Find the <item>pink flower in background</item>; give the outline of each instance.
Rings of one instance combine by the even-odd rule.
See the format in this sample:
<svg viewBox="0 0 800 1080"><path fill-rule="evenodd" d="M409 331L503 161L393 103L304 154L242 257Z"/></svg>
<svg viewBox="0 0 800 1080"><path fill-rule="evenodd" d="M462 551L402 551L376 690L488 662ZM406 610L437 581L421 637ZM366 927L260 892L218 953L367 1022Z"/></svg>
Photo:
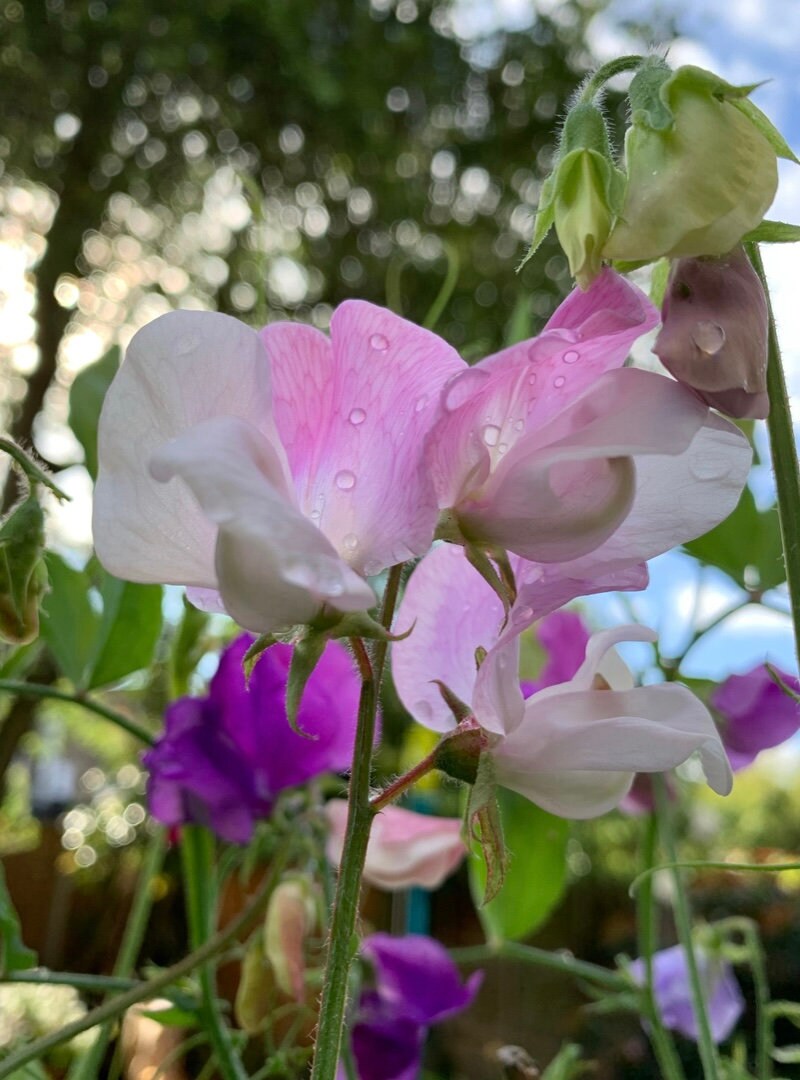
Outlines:
<svg viewBox="0 0 800 1080"><path fill-rule="evenodd" d="M325 605L342 611L367 610L376 600L364 577L425 551L431 541L439 510L423 457L423 440L435 417L440 388L463 364L453 349L437 336L369 303L348 301L332 317L330 339L310 326L276 322L259 333L222 314L180 311L161 317L137 333L106 398L99 425L99 475L95 493L94 532L98 555L106 569L127 580L186 584L198 604L227 611L244 627L261 633L312 620Z"/></svg>
<svg viewBox="0 0 800 1080"><path fill-rule="evenodd" d="M781 688L762 664L745 673L730 676L713 692L710 702L722 717L722 738L733 769L738 770L751 765L760 751L779 745L795 735L800 727L800 704ZM779 671L784 683L796 692L800 692L800 679Z"/></svg>
<svg viewBox="0 0 800 1080"><path fill-rule="evenodd" d="M539 338L517 344L450 378L442 393L442 416L429 435L427 454L441 509L449 514L456 534L479 544L495 545L540 563L563 563L587 556L612 538L628 518L641 519L643 510L653 519L646 532L669 525L671 547L676 534L696 535L697 498L714 502L704 513L718 522L734 507L750 465L750 447L735 427L713 415L693 394L669 379L639 370L621 368L635 339L655 325L659 316L644 294L608 269L584 293L576 289L553 315ZM654 499L672 501L676 515L667 516Z"/></svg>
<svg viewBox="0 0 800 1080"><path fill-rule="evenodd" d="M413 572L398 613L397 625L415 625L412 635L394 645L393 674L399 695L416 720L435 731L447 732L457 725L433 680L441 680L468 706L489 737L498 782L559 816L581 818L599 815L617 805L629 789L636 772L662 772L672 768L698 750L710 785L723 795L731 789L730 769L717 730L706 708L688 689L675 683L637 687L612 646L623 640L654 641L653 631L635 626L597 633L589 641L583 663L572 679L543 689L524 700L519 680L519 638L502 631L502 603L456 547L443 545L431 552ZM477 649L488 650L479 668L475 669Z"/></svg>
<svg viewBox="0 0 800 1080"><path fill-rule="evenodd" d="M374 886L391 892L416 886L434 890L455 870L465 857L467 850L461 836L462 820L417 813L395 806L387 806L374 818L363 873L364 880ZM333 799L324 806L331 827L326 850L329 861L338 867L341 858L347 818L348 805L345 800Z"/></svg>

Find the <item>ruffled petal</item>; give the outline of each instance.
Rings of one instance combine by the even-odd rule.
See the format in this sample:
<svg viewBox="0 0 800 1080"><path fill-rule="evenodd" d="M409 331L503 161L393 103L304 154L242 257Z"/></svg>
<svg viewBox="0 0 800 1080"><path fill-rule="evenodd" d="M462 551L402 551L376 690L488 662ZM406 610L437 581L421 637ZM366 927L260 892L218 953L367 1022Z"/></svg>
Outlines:
<svg viewBox="0 0 800 1080"><path fill-rule="evenodd" d="M340 559L327 539L276 487L278 460L271 443L244 421L220 416L187 430L152 456L152 475L174 492L181 490L178 478L188 486L209 521L218 528L215 561L219 590L227 610L244 628L260 633L311 620L325 603L342 611L369 609L376 600L370 587Z"/></svg>
<svg viewBox="0 0 800 1080"><path fill-rule="evenodd" d="M258 429L281 452L272 421L269 363L257 333L238 321L222 314L178 311L154 320L134 336L124 361L107 394L99 422L99 474L94 497L94 538L99 559L110 572L129 581L188 584L205 588L216 587L214 564L215 528L199 508L190 491L181 485L161 486L149 473L149 459L159 447L195 424L220 415L237 417Z"/></svg>
<svg viewBox="0 0 800 1080"><path fill-rule="evenodd" d="M272 324L261 333L272 362L278 427L288 451L301 509L315 520L342 557L362 573L373 574L390 565L425 552L430 545L437 517L437 506L431 480L422 460L424 438L436 415L439 391L447 378L465 367L453 348L435 335L379 307L360 301L347 301L336 309L331 322L331 343L315 331L291 324Z"/></svg>

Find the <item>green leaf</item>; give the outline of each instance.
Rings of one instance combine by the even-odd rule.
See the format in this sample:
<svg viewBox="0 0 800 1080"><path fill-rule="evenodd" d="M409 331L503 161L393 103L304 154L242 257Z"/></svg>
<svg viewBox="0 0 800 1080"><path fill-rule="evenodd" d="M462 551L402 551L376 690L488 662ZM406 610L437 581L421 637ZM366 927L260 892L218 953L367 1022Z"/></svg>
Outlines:
<svg viewBox="0 0 800 1080"><path fill-rule="evenodd" d="M764 220L761 224L742 238L742 242L783 243L791 243L800 241L800 226L776 221Z"/></svg>
<svg viewBox="0 0 800 1080"><path fill-rule="evenodd" d="M548 813L518 794L498 786L497 794L508 857L504 884L496 897L481 908L479 914L488 938L493 941L519 940L528 936L544 923L564 893L566 881L566 847L570 832L570 823ZM485 869L482 859L471 860L470 873L474 880L473 889L484 887Z"/></svg>
<svg viewBox="0 0 800 1080"><path fill-rule="evenodd" d="M160 634L163 620L162 607L162 586L124 582L106 573L101 588L103 614L85 676L86 689L92 689L118 681L133 672L148 667L153 659Z"/></svg>
<svg viewBox="0 0 800 1080"><path fill-rule="evenodd" d="M7 890L3 868L0 863L0 976L4 977L12 972L30 968L37 964L36 953L22 943L19 920Z"/></svg>
<svg viewBox="0 0 800 1080"><path fill-rule="evenodd" d="M113 347L99 360L85 368L75 377L70 390L68 422L74 434L83 447L86 467L93 479L96 479L98 466L97 453L97 428L101 407L107 390L120 365L120 351L118 347Z"/></svg>
<svg viewBox="0 0 800 1080"><path fill-rule="evenodd" d="M45 557L51 586L43 601L41 612L41 633L47 643L60 670L75 684L80 686L89 660L92 655L100 618L89 602L90 581L85 572L73 569L59 556L49 551Z"/></svg>
<svg viewBox="0 0 800 1080"><path fill-rule="evenodd" d="M542 1075L542 1080L571 1080L593 1070L592 1064L581 1060L582 1049L578 1044L567 1043L562 1046L557 1055L546 1069Z"/></svg>
<svg viewBox="0 0 800 1080"><path fill-rule="evenodd" d="M189 678L196 668L205 650L205 631L209 617L207 613L195 607L183 596L183 615L172 642L169 663L172 697L179 697L188 693Z"/></svg>
<svg viewBox="0 0 800 1080"><path fill-rule="evenodd" d="M786 580L777 508L758 511L751 491L746 487L736 508L730 516L712 531L685 545L686 550L697 558L724 571L743 588L750 590L766 590L777 586Z"/></svg>

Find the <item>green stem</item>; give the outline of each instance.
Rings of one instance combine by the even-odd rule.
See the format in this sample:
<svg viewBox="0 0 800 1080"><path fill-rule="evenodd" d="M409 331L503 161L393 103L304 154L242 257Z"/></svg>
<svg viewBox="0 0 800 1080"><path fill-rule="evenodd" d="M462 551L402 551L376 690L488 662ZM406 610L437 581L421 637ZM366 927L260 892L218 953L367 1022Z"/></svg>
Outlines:
<svg viewBox="0 0 800 1080"><path fill-rule="evenodd" d="M513 942L499 942L498 944L451 949L450 954L454 961L460 965L475 965L499 958L516 960L546 968L590 982L609 990L619 992L631 992L631 983L627 978L619 973L589 962L580 960L565 951L550 951Z"/></svg>
<svg viewBox="0 0 800 1080"><path fill-rule="evenodd" d="M757 926L751 919L743 919L740 928L747 946L749 963L753 979L756 1014L756 1076L761 1080L771 1080L773 1073L773 1061L774 1035L772 1019L770 1015L770 990L766 967L766 957Z"/></svg>
<svg viewBox="0 0 800 1080"><path fill-rule="evenodd" d="M0 451L6 452L16 463L23 472L30 483L40 483L46 486L60 501L70 501L70 496L63 492L58 487L48 476L14 441L0 435Z"/></svg>
<svg viewBox="0 0 800 1080"><path fill-rule="evenodd" d="M49 685L5 679L0 679L0 692L4 691L14 695L56 700L79 706L111 722L147 745L154 745L154 736L144 728L124 715L90 698L61 691Z"/></svg>
<svg viewBox="0 0 800 1080"><path fill-rule="evenodd" d="M800 658L800 531L797 525L797 517L800 506L800 467L794 436L789 399L781 361L780 347L765 272L758 245L750 242L746 247L751 261L763 285L768 305L769 321L767 382L770 410L767 421L777 493L777 498L785 565L797 651Z"/></svg>
<svg viewBox="0 0 800 1080"><path fill-rule="evenodd" d="M0 983L17 983L35 985L53 985L70 986L85 993L98 993L103 994L113 991L126 991L141 985L141 980L79 973L51 971L45 967L7 973L0 978Z"/></svg>
<svg viewBox="0 0 800 1080"><path fill-rule="evenodd" d="M217 906L216 871L214 865L214 836L206 829L194 825L182 828L181 851L184 883L186 892L186 905L190 947L195 950L211 937L216 922ZM228 1028L220 1011L217 996L214 963L205 963L200 970L203 1021L218 1065L224 1080L247 1080L248 1075L233 1045Z"/></svg>
<svg viewBox="0 0 800 1080"><path fill-rule="evenodd" d="M374 813L370 803L370 783L378 697L386 658L387 641L372 642L371 657L359 656L359 649L365 650L359 638L353 641L362 675L362 683L348 803L348 819L329 936L329 943L318 1030L311 1080L334 1080L338 1065L347 998L350 966L354 955L353 942L358 912L362 872ZM382 605L381 622L386 629L391 627L399 588L402 564L390 570Z"/></svg>
<svg viewBox="0 0 800 1080"><path fill-rule="evenodd" d="M628 55L611 60L596 70L590 77L581 91L580 99L581 103L591 103L597 94L609 80L622 73L636 69L642 63L643 57L639 55Z"/></svg>
<svg viewBox="0 0 800 1080"><path fill-rule="evenodd" d="M698 1030L697 1042L704 1073L704 1080L719 1080L719 1060L717 1048L712 1035L706 1005L704 988L701 981L693 945L691 912L682 874L678 868L671 871L674 886L673 909L678 936L686 958L693 1006ZM656 801L658 825L662 843L670 862L677 862L676 847L672 826L672 810L664 776L653 774L653 785Z"/></svg>
<svg viewBox="0 0 800 1080"><path fill-rule="evenodd" d="M664 1025L654 991L654 975L653 958L658 946L658 936L652 877L649 877L637 896L638 955L644 962L646 974L644 993L651 1042L663 1077L667 1080L684 1080L684 1072L672 1038ZM655 814L649 814L644 824L641 861L645 868L652 868L656 862L658 831L658 823Z"/></svg>
<svg viewBox="0 0 800 1080"><path fill-rule="evenodd" d="M153 883L161 869L166 849L165 831L160 828L150 839L143 861L131 909L113 971L113 977L127 978L135 968L146 930L153 902ZM112 1035L113 1026L111 1020L101 1027L94 1042L88 1051L69 1072L68 1080L90 1080L97 1076L101 1067Z"/></svg>
<svg viewBox="0 0 800 1080"><path fill-rule="evenodd" d="M460 269L460 261L457 248L450 241L445 241L444 248L447 261L447 269L444 281L436 297L423 320L422 325L425 329L432 330L436 325L452 295L457 283Z"/></svg>
<svg viewBox="0 0 800 1080"><path fill-rule="evenodd" d="M695 870L711 869L727 871L740 871L766 873L786 872L800 870L800 862L776 863L766 864L728 861L698 860L668 861L643 871L634 879L629 888L629 895L635 896L638 891L653 874L666 870L690 869Z"/></svg>
<svg viewBox="0 0 800 1080"><path fill-rule="evenodd" d="M436 768L437 748L408 771L393 781L382 791L372 798L370 804L374 812L378 812L397 799L416 783Z"/></svg>
<svg viewBox="0 0 800 1080"><path fill-rule="evenodd" d="M276 871L274 866L248 905L228 926L182 960L151 979L139 983L126 992L100 1005L83 1016L57 1030L27 1044L0 1061L0 1080L7 1080L19 1069L30 1062L43 1057L56 1047L88 1030L117 1016L131 1007L162 993L170 986L225 950L231 942L250 927L261 911L273 887Z"/></svg>

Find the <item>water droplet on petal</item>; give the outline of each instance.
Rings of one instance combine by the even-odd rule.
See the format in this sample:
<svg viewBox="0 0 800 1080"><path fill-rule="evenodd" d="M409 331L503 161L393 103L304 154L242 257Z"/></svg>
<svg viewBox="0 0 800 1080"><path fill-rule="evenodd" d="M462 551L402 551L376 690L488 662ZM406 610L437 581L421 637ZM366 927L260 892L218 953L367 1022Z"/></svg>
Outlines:
<svg viewBox="0 0 800 1080"><path fill-rule="evenodd" d="M376 333L370 336L369 342L370 346L376 351L381 352L385 352L388 348L389 342L385 335L378 333Z"/></svg>
<svg viewBox="0 0 800 1080"><path fill-rule="evenodd" d="M318 521L321 516L321 511L315 508L310 511L309 517L314 521Z"/></svg>
<svg viewBox="0 0 800 1080"><path fill-rule="evenodd" d="M692 339L700 351L710 356L714 355L720 351L726 342L726 335L723 327L713 321L701 320L693 328L691 332Z"/></svg>
<svg viewBox="0 0 800 1080"><path fill-rule="evenodd" d="M554 387L559 389L564 386L566 382L566 378L563 376L557 376L553 382Z"/></svg>
<svg viewBox="0 0 800 1080"><path fill-rule="evenodd" d="M356 407L351 410L348 417L351 424L357 426L363 423L366 417L366 412L362 408Z"/></svg>
<svg viewBox="0 0 800 1080"><path fill-rule="evenodd" d="M341 470L336 474L335 479L336 486L341 490L347 491L353 489L356 483L356 476L351 470Z"/></svg>
<svg viewBox="0 0 800 1080"><path fill-rule="evenodd" d="M489 447L493 447L497 445L498 440L500 433L500 428L496 425L492 424L488 424L483 427L481 433L484 443Z"/></svg>
<svg viewBox="0 0 800 1080"><path fill-rule="evenodd" d="M315 577L312 569L305 563L300 562L288 564L284 569L282 575L284 580L301 588L308 589L316 584Z"/></svg>
<svg viewBox="0 0 800 1080"><path fill-rule="evenodd" d="M500 442L498 446L498 453L501 455L505 454L508 450L508 444L504 442Z"/></svg>
<svg viewBox="0 0 800 1080"><path fill-rule="evenodd" d="M350 533L345 535L342 542L345 549L351 552L355 550L358 546L358 538L354 533Z"/></svg>
<svg viewBox="0 0 800 1080"><path fill-rule="evenodd" d="M689 471L697 481L718 481L727 476L731 468L731 463L727 456L707 452L705 457L691 460L689 464Z"/></svg>
<svg viewBox="0 0 800 1080"><path fill-rule="evenodd" d="M364 574L369 577L379 574L384 568L384 564L380 561L376 559L370 559L365 562L364 567Z"/></svg>
<svg viewBox="0 0 800 1080"><path fill-rule="evenodd" d="M424 724L433 720L433 709L429 702L425 700L419 700L414 705L411 711L418 721Z"/></svg>
<svg viewBox="0 0 800 1080"><path fill-rule="evenodd" d="M489 373L480 369L468 369L459 373L450 379L445 387L444 400L445 409L451 412L456 410L466 403L479 390L489 377Z"/></svg>
<svg viewBox="0 0 800 1080"><path fill-rule="evenodd" d="M573 364L579 360L580 356L579 352L575 350L570 350L565 353L563 357L563 362L566 364Z"/></svg>
<svg viewBox="0 0 800 1080"><path fill-rule="evenodd" d="M340 581L331 581L325 590L326 594L330 597L336 597L341 596L344 591L344 587Z"/></svg>
<svg viewBox="0 0 800 1080"><path fill-rule="evenodd" d="M525 424L524 419L518 419L514 424L514 430L518 432L523 431Z"/></svg>
<svg viewBox="0 0 800 1080"><path fill-rule="evenodd" d="M533 620L534 612L532 608L528 606L517 609L515 612L516 619L524 621Z"/></svg>
<svg viewBox="0 0 800 1080"><path fill-rule="evenodd" d="M189 333L179 338L175 346L175 353L179 356L185 356L192 352L200 345L202 338L200 334L196 333Z"/></svg>
<svg viewBox="0 0 800 1080"><path fill-rule="evenodd" d="M427 404L429 399L428 396L424 394L418 398L415 404L415 412L420 412Z"/></svg>
<svg viewBox="0 0 800 1080"><path fill-rule="evenodd" d="M529 375L528 379L528 383L532 386L537 382L537 374L534 372Z"/></svg>

